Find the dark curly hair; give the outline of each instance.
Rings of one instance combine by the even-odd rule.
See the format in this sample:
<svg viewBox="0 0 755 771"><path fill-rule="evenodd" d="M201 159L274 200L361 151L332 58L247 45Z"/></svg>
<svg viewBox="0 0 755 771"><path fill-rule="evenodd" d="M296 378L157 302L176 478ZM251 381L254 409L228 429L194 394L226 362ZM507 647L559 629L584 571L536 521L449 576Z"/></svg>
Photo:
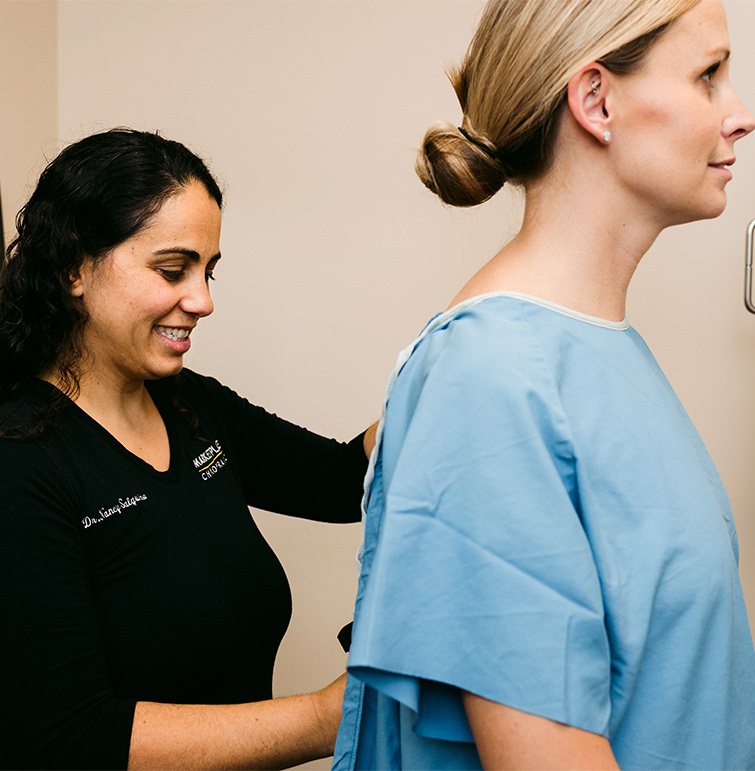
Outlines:
<svg viewBox="0 0 755 771"><path fill-rule="evenodd" d="M166 200L192 181L200 181L221 208L223 198L220 188L203 161L181 143L164 138L157 133L118 128L89 136L65 148L43 171L33 194L16 217L17 236L9 245L0 266L0 401L6 400L34 377L53 368L58 373L61 392L74 399L78 391L84 327L88 319L82 303L70 293L71 276L77 274L85 260L98 260L146 226ZM42 430L49 421L56 406L52 403L34 430Z"/></svg>

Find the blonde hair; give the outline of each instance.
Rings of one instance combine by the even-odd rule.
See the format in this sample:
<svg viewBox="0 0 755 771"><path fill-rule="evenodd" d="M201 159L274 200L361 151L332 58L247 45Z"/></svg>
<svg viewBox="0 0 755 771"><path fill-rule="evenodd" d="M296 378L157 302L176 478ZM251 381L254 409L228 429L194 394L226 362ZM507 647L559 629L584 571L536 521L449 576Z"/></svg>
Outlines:
<svg viewBox="0 0 755 771"><path fill-rule="evenodd" d="M490 0L484 10L478 28L461 65L448 72L464 116L460 127L440 122L427 131L415 167L422 182L445 202L457 206L473 206L490 199L507 181L522 182L538 177L548 168L570 77L583 66L595 60L619 75L637 71L650 47L675 19L697 4L700 0Z"/></svg>

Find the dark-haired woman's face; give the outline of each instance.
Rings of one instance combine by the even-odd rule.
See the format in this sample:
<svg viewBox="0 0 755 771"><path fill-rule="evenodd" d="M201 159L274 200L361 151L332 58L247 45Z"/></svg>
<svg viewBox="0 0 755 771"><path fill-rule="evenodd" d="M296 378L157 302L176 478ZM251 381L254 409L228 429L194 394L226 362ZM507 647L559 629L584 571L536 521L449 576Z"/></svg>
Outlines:
<svg viewBox="0 0 755 771"><path fill-rule="evenodd" d="M97 263L87 262L72 286L72 292L81 298L90 317L84 331L85 346L98 380L119 387L176 374L182 368L184 355L190 348L190 334L201 318L210 314L213 308L208 285L218 260L221 217L218 206L200 183L193 182L167 200L149 223L139 232L119 245Z"/></svg>
<svg viewBox="0 0 755 771"><path fill-rule="evenodd" d="M729 41L725 12L721 0L703 0L681 16L649 51L642 68L638 73L617 79L614 103L608 107L615 117L612 143L620 176L641 209L656 219L661 227L719 215L726 206L726 184L733 177L729 167L734 161L734 143L755 128L754 118L743 106L729 82Z"/></svg>

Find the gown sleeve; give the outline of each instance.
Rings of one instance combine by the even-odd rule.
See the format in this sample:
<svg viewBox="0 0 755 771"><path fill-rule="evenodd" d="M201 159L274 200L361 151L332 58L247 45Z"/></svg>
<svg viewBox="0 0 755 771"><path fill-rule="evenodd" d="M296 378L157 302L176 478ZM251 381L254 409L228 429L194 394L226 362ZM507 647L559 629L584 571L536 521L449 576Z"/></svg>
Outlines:
<svg viewBox="0 0 755 771"><path fill-rule="evenodd" d="M187 376L201 382L210 392L210 397L221 412L223 421L231 437L248 506L320 522L345 523L359 522L361 516L360 505L367 462L363 447L363 432L347 443L324 437L289 422L250 403L230 389L211 378L201 378L186 371Z"/></svg>
<svg viewBox="0 0 755 771"><path fill-rule="evenodd" d="M1 441L3 492L0 498L0 605L4 617L0 626L0 659L3 663L3 697L0 701L0 768L125 769L127 765L135 701L117 698L113 692L91 592L85 549L70 505L76 496L71 482L34 443ZM15 755L21 746L23 755Z"/></svg>
<svg viewBox="0 0 755 771"><path fill-rule="evenodd" d="M599 733L607 731L611 665L599 577L581 520L569 421L560 404L554 379L524 321L493 329L472 310L422 339L398 376L387 404L381 443L367 510L364 560L349 665L349 671L378 694L411 711L414 732L424 738L473 741L461 699L460 688L514 708Z"/></svg>

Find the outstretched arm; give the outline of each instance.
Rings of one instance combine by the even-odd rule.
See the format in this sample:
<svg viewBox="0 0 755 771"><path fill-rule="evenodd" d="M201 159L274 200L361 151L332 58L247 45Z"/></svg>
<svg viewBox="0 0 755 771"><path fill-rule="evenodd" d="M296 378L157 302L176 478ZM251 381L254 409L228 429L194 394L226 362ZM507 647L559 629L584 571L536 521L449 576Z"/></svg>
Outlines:
<svg viewBox="0 0 755 771"><path fill-rule="evenodd" d="M280 769L332 755L341 714L341 705L346 677L345 673L326 688L316 693L246 704L228 705L179 705L137 702L129 755L128 769Z"/></svg>

